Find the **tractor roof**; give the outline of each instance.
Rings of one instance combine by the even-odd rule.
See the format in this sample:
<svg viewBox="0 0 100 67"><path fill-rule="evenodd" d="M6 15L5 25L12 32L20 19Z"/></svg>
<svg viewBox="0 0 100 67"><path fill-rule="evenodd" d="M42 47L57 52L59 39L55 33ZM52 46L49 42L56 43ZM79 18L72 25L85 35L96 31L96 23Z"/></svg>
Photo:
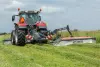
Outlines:
<svg viewBox="0 0 100 67"><path fill-rule="evenodd" d="M19 15L25 13L34 13L35 14L40 13L40 11L19 11Z"/></svg>

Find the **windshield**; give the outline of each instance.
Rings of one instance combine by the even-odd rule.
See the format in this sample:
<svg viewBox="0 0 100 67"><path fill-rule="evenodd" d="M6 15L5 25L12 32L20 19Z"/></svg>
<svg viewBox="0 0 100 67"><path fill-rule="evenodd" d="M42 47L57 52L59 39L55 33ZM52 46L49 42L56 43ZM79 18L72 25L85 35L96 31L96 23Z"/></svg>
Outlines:
<svg viewBox="0 0 100 67"><path fill-rule="evenodd" d="M22 14L22 18L23 16L28 24L33 24L37 22L37 21L41 21L41 17L37 14L27 13L29 14Z"/></svg>

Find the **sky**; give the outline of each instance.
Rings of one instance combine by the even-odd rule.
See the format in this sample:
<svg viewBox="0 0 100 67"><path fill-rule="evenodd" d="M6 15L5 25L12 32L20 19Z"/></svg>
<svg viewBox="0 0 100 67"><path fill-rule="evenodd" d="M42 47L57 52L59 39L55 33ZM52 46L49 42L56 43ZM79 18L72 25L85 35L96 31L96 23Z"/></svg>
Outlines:
<svg viewBox="0 0 100 67"><path fill-rule="evenodd" d="M41 7L42 11L41 14L40 14L42 18L42 21L46 22L49 30L53 30L57 28L65 27L65 26L69 25L71 29L88 30L99 30L100 28L100 0L0 0L0 32L12 32L10 31L14 29L14 23L16 22L12 22L12 15L14 14L18 14L17 8L20 8L22 10L39 10Z"/></svg>

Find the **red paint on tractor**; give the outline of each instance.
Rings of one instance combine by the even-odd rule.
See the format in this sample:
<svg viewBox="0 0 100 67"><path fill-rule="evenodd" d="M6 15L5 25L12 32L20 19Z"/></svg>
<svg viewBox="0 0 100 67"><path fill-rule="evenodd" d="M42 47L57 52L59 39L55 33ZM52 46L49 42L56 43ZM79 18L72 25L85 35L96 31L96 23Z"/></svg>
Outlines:
<svg viewBox="0 0 100 67"><path fill-rule="evenodd" d="M41 21L37 21L39 22L36 22L36 26L41 27L46 27L47 26L45 22Z"/></svg>
<svg viewBox="0 0 100 67"><path fill-rule="evenodd" d="M23 27L28 25L24 22L25 23L23 23L18 22L17 24L18 26L22 26Z"/></svg>
<svg viewBox="0 0 100 67"><path fill-rule="evenodd" d="M31 40L32 40L33 37L30 35L26 35L26 39Z"/></svg>
<svg viewBox="0 0 100 67"><path fill-rule="evenodd" d="M51 40L52 40L53 36L52 35L48 35L46 38L46 39Z"/></svg>

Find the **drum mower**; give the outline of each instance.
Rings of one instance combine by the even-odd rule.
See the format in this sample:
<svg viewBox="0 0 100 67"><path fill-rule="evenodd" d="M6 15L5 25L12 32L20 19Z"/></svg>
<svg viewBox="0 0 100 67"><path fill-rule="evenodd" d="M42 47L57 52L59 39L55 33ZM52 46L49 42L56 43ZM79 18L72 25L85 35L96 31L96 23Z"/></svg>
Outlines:
<svg viewBox="0 0 100 67"><path fill-rule="evenodd" d="M96 38L95 37L91 37L87 36L77 37L73 36L73 35L70 30L69 25L67 25L67 27L55 29L54 31L56 31L55 35L56 34L57 34L56 37L56 39L52 41L54 42L52 44L55 46L64 46L72 44L77 44L90 43L96 43ZM69 37L62 37L63 30L64 31L68 31L70 35ZM58 34L56 33L60 32L60 37Z"/></svg>
<svg viewBox="0 0 100 67"><path fill-rule="evenodd" d="M18 15L13 15L12 17L12 21L14 21L16 16L20 18L19 19L18 21L20 22L14 23L14 30L12 30L11 35L11 39L9 40L4 40L4 42L8 41L12 41L10 42L14 45L24 46L26 43L33 43L31 44L38 43L48 43L48 42L54 45L58 46L62 45L66 45L76 43L91 43L88 41L87 40L90 40L92 44L95 40L95 38L89 37L81 38L75 37L77 38L73 37L72 33L71 33L68 24L67 27L56 29L53 31L52 32L48 31L46 23L43 21L41 21L41 16L38 14L41 12L41 8L39 11L20 11L20 9L17 10L19 11ZM68 38L62 38L60 33L59 35L58 33L59 31L63 31L61 30L67 30L71 36L69 37L71 38L66 37ZM86 40L85 42L82 41Z"/></svg>

